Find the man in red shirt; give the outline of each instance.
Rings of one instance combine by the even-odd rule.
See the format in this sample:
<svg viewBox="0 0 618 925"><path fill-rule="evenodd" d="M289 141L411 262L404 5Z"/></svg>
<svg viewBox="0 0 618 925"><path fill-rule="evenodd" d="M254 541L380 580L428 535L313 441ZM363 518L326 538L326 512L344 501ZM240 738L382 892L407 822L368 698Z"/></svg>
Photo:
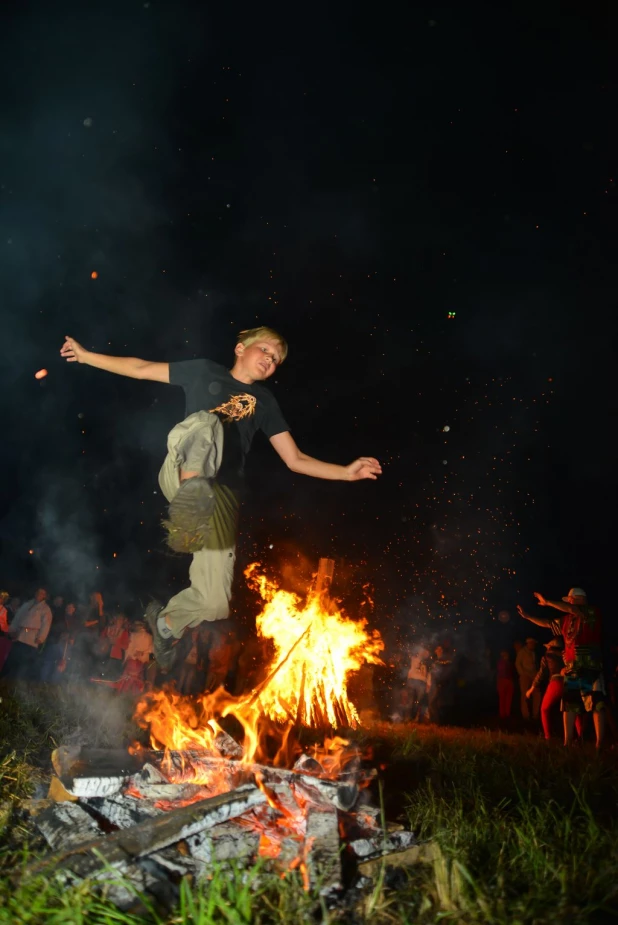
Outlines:
<svg viewBox="0 0 618 925"><path fill-rule="evenodd" d="M571 588L568 595L557 601L550 601L536 591L535 596L540 606L551 607L565 614L559 619L544 619L531 616L518 605L518 611L522 617L538 625L551 629L554 635L561 635L564 640L564 688L562 706L564 719L565 745L572 745L576 716L584 711L593 713L597 749L601 747L605 730L605 688L602 670L601 641L602 622L599 609L588 603L585 591L580 588Z"/></svg>

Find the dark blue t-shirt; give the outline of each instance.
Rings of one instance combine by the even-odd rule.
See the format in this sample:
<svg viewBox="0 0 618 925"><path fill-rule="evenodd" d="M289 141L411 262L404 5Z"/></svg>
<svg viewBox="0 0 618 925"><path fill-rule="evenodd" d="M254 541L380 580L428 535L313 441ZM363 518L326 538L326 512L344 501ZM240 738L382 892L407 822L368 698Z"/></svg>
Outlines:
<svg viewBox="0 0 618 925"><path fill-rule="evenodd" d="M255 434L259 429L268 437L290 430L276 400L270 391L259 383L249 385L236 380L225 367L207 359L196 359L170 363L170 384L183 386L186 402L186 416L202 410L217 414L223 424L224 434L224 447L222 461L217 480L235 489L241 488L244 475L244 462Z"/></svg>

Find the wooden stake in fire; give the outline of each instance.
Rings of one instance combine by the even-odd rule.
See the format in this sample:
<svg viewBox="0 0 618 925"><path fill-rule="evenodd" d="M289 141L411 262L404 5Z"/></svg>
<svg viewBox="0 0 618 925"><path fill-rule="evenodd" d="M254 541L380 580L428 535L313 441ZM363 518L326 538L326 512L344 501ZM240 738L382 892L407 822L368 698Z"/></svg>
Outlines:
<svg viewBox="0 0 618 925"><path fill-rule="evenodd" d="M322 607L327 611L330 607L330 589L334 573L335 563L333 559L327 558L320 558L318 566L318 570L316 580L316 592L320 597Z"/></svg>

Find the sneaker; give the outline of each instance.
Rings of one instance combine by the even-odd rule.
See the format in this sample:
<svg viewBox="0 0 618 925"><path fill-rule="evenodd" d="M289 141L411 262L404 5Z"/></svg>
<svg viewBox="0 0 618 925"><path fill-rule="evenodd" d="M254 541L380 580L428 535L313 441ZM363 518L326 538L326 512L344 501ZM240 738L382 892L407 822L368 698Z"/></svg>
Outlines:
<svg viewBox="0 0 618 925"><path fill-rule="evenodd" d="M173 551L183 553L195 553L203 548L211 531L212 517L215 507L215 494L209 481L201 477L193 477L182 482L176 494L169 505L169 520L162 522L167 531L167 544Z"/></svg>
<svg viewBox="0 0 618 925"><path fill-rule="evenodd" d="M144 618L153 636L153 642L154 656L160 668L164 671L168 671L173 666L176 656L176 644L177 640L172 636L165 638L160 634L157 623L159 617L164 607L157 601L153 600L147 607L144 614Z"/></svg>

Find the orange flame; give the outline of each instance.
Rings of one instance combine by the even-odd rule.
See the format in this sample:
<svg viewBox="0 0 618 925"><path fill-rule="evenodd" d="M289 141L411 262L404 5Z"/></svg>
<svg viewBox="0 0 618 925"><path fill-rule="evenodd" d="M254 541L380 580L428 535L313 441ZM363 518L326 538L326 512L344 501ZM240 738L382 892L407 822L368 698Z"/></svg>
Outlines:
<svg viewBox="0 0 618 925"><path fill-rule="evenodd" d="M257 618L257 630L261 636L272 640L275 651L274 663L277 667L271 681L259 695L263 713L274 720L282 721L298 719L306 725L321 726L329 724L334 728L345 726L355 727L359 722L358 712L348 698L346 679L349 673L359 669L364 662L380 664L379 654L384 648L379 632L366 632L367 620L354 621L343 614L336 605L314 590L310 592L304 605L297 594L283 590L257 571L259 564L254 562L245 572L249 585L257 589L266 605Z"/></svg>
<svg viewBox="0 0 618 925"><path fill-rule="evenodd" d="M194 699L186 698L168 690L149 693L137 704L136 719L141 726L150 730L151 746L182 751L193 748L204 749L219 754L215 738L221 729L217 720L232 715L243 727L243 762L250 763L265 757L265 737L276 732L280 741L280 754L285 748L289 734L294 725L312 726L324 730L358 726L359 715L347 692L347 676L365 662L381 664L379 654L384 648L379 632L367 630L367 619L354 621L343 613L334 602L312 588L304 602L297 594L285 591L259 571L259 563L253 563L245 572L249 585L258 591L265 604L257 619L258 635L273 642L274 656L263 681L249 694L234 698L222 688Z"/></svg>

